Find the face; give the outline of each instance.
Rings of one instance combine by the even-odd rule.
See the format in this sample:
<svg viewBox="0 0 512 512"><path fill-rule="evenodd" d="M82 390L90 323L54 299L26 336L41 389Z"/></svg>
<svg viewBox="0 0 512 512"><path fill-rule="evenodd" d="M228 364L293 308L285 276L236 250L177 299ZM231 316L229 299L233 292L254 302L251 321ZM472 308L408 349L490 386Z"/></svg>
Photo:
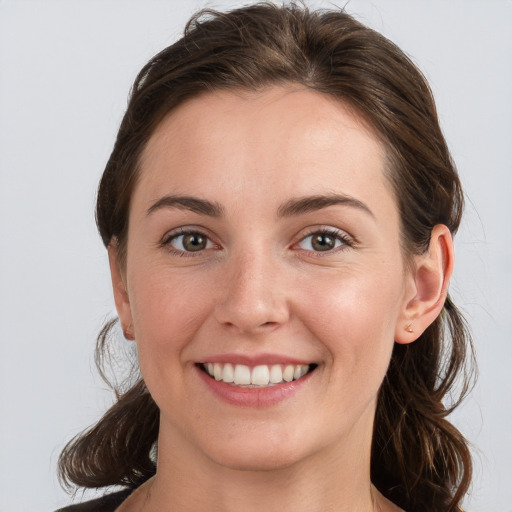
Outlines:
<svg viewBox="0 0 512 512"><path fill-rule="evenodd" d="M132 197L125 268L113 280L121 323L130 327L136 340L142 375L161 412L160 456L167 447L186 453L187 460L208 460L227 467L249 469L273 468L344 455L369 453L377 393L388 366L397 328L403 330L404 310L412 294L411 277L404 265L399 242L399 217L393 193L384 173L384 151L374 134L344 105L311 90L271 88L259 93L225 91L205 94L180 106L161 123L149 142L142 159L141 175Z"/></svg>

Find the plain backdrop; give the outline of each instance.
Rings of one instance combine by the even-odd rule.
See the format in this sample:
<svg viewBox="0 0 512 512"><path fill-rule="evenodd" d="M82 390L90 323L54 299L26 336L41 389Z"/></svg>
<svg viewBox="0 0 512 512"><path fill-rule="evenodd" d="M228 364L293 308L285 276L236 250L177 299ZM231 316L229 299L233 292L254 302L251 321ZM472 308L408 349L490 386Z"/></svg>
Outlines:
<svg viewBox="0 0 512 512"><path fill-rule="evenodd" d="M67 440L97 419L113 399L95 372L92 358L95 339L103 321L113 313L106 254L95 231L93 212L96 185L109 154L134 76L150 57L179 36L188 17L199 7L233 8L241 2L185 0L0 0L0 512L50 511L71 501L58 485L55 468L58 453ZM457 271L450 290L472 326L481 376L473 393L453 419L475 446L475 478L467 509L474 512L512 512L512 123L512 2L504 0L351 0L346 9L393 40L412 57L429 79L437 100L441 123L467 193L466 217L456 240ZM330 7L331 3L309 2L310 6Z"/></svg>

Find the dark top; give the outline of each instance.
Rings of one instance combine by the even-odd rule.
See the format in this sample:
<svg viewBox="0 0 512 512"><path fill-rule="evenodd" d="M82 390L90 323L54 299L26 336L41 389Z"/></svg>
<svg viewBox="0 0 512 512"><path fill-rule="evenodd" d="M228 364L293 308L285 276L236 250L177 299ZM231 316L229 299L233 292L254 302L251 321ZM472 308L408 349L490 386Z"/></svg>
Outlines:
<svg viewBox="0 0 512 512"><path fill-rule="evenodd" d="M117 507L132 493L132 489L127 489L121 491L109 494L99 498L82 503L68 506L58 510L55 512L114 512Z"/></svg>

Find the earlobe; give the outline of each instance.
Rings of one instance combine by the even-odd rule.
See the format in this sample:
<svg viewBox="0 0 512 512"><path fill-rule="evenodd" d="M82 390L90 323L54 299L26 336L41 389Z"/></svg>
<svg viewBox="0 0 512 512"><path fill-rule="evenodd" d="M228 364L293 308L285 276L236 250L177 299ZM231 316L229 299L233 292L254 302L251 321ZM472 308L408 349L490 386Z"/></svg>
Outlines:
<svg viewBox="0 0 512 512"><path fill-rule="evenodd" d="M404 300L404 309L395 329L395 342L405 344L415 341L438 316L443 309L454 264L454 254L452 237L447 225L436 225L432 231L428 250L414 258L415 264L411 277L412 282L410 295Z"/></svg>
<svg viewBox="0 0 512 512"><path fill-rule="evenodd" d="M114 297L116 308L125 338L129 340L134 340L132 317L124 270L120 266L118 255L118 246L115 240L108 245L108 253L111 276Z"/></svg>

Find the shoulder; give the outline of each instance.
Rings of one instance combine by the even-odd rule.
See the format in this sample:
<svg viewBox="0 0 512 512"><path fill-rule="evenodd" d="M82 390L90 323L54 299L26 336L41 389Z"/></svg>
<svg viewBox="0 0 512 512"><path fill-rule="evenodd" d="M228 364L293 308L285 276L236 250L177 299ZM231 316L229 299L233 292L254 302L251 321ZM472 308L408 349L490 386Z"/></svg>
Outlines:
<svg viewBox="0 0 512 512"><path fill-rule="evenodd" d="M132 493L132 489L127 489L118 492L112 493L96 499L81 503L68 506L58 510L55 512L114 512L117 507Z"/></svg>

